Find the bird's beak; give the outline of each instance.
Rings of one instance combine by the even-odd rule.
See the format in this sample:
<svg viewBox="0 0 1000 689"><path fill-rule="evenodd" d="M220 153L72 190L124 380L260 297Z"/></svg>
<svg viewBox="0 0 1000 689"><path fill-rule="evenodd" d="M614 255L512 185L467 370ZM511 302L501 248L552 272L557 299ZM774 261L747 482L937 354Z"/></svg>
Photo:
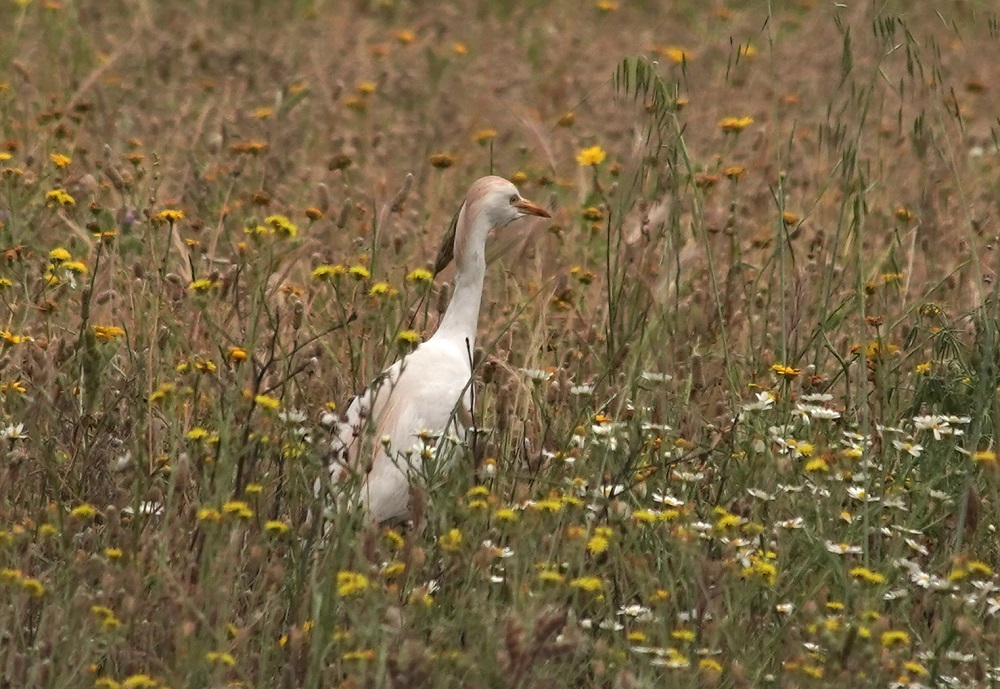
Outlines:
<svg viewBox="0 0 1000 689"><path fill-rule="evenodd" d="M513 206L525 214L546 218L551 218L550 213L540 206L526 199L521 199L521 200L513 204Z"/></svg>

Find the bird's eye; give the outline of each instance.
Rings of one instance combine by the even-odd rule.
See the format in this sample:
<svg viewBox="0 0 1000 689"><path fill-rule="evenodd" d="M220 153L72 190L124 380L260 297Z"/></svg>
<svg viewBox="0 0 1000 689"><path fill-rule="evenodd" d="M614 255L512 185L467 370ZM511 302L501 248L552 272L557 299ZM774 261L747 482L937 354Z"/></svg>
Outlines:
<svg viewBox="0 0 1000 689"><path fill-rule="evenodd" d="M518 202L519 201L519 197L515 195L510 197L510 204L514 204Z"/></svg>

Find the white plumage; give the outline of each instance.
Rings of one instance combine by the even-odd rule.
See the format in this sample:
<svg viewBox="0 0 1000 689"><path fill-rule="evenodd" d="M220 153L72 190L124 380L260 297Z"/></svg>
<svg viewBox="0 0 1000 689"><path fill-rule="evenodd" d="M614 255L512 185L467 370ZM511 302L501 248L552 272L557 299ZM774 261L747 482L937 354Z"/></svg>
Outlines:
<svg viewBox="0 0 1000 689"><path fill-rule="evenodd" d="M361 473L361 502L374 523L409 518L410 483L421 470L424 454L433 451L438 438L467 424L471 418L471 366L485 273L485 245L489 233L527 215L550 217L543 208L523 198L512 183L500 177L490 176L477 180L469 190L455 225L454 256L457 267L452 298L435 335L386 370L371 387L352 401L332 443L329 471L334 484Z"/></svg>

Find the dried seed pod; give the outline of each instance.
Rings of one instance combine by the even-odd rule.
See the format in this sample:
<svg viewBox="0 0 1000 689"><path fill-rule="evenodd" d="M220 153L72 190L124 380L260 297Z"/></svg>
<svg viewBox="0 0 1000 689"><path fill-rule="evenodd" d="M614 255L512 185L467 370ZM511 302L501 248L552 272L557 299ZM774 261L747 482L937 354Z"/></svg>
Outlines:
<svg viewBox="0 0 1000 689"><path fill-rule="evenodd" d="M317 186L317 207L325 214L329 211L330 203L330 199L329 190L326 184L321 182Z"/></svg>
<svg viewBox="0 0 1000 689"><path fill-rule="evenodd" d="M114 164L112 157L111 147L105 143L104 150L104 158L105 162L103 171L110 181L115 189L120 192L125 190L127 186L126 182Z"/></svg>
<svg viewBox="0 0 1000 689"><path fill-rule="evenodd" d="M353 203L350 197L348 197L344 200L336 225L340 229L344 228L346 225L350 216L351 211L353 207Z"/></svg>
<svg viewBox="0 0 1000 689"><path fill-rule="evenodd" d="M449 285L443 284L439 292L436 307L436 311L439 316L442 316L446 310L450 300L451 289Z"/></svg>
<svg viewBox="0 0 1000 689"><path fill-rule="evenodd" d="M402 185L395 195L390 205L390 211L394 213L399 213L402 209L409 194L412 188L414 178L412 173L407 173L407 174Z"/></svg>

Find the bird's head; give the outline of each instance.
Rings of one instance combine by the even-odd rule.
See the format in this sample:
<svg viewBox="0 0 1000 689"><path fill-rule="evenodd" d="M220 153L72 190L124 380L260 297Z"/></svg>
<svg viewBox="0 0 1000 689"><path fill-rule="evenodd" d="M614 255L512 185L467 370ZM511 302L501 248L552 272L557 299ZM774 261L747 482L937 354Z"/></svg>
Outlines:
<svg viewBox="0 0 1000 689"><path fill-rule="evenodd" d="M533 202L523 198L514 184L506 179L496 176L489 176L478 179L469 189L464 205L455 218L442 246L435 263L435 273L440 272L454 257L455 252L461 252L468 241L475 228L482 228L488 232L501 228L522 217L531 216L547 218L552 217L545 209Z"/></svg>
<svg viewBox="0 0 1000 689"><path fill-rule="evenodd" d="M466 201L467 205L473 212L485 217L491 230L500 228L519 218L529 215L546 218L550 217L549 213L538 205L522 197L515 185L502 177L489 176L477 180L470 189Z"/></svg>

